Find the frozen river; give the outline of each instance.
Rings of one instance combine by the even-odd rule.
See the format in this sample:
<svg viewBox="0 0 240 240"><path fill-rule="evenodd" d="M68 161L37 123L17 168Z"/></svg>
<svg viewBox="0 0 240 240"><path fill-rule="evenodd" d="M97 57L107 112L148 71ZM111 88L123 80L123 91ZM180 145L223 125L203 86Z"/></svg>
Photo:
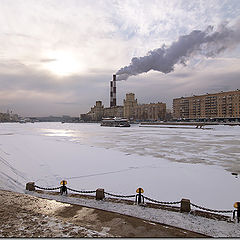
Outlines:
<svg viewBox="0 0 240 240"><path fill-rule="evenodd" d="M61 179L67 179L69 187L80 190L94 190L98 188L103 188L108 192L127 195L134 194L138 187L143 187L145 195L160 201L179 201L183 198L188 198L195 204L215 209L232 210L234 201L240 201L240 180L232 175L231 172L240 173L240 126L209 126L204 129L188 128L144 127L133 125L129 128L117 128L101 127L97 124L26 123L28 124L10 123L12 124L0 124L0 188L20 191L24 190L26 182L33 181L40 186L49 187L58 186Z"/></svg>

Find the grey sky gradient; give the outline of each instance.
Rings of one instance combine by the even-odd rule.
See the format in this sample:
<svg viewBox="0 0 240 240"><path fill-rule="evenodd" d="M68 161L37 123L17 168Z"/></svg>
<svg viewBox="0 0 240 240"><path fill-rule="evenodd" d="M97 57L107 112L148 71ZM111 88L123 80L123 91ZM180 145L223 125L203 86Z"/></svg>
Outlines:
<svg viewBox="0 0 240 240"><path fill-rule="evenodd" d="M1 0L0 9L0 112L4 112L8 109L23 116L42 116L67 114L73 116L86 112L94 105L96 100L102 100L105 106L109 107L109 83L113 74L123 67L129 65L132 58L145 56L147 52L159 48L164 44L168 47L181 36L190 34L194 30L204 31L210 25L216 29L220 24L227 23L229 29L239 23L240 9L240 0L179 1L175 0L137 1L116 1L104 0L100 1L90 0L86 1L76 0ZM135 92L138 102L145 103L163 101L171 109L173 98L213 92L233 90L240 87L240 46L236 44L213 57L207 57L202 54L196 54L186 60L186 66L176 64L173 71L167 74L152 70L138 75L129 77L126 81L117 82L117 103L122 105L123 98L127 92Z"/></svg>

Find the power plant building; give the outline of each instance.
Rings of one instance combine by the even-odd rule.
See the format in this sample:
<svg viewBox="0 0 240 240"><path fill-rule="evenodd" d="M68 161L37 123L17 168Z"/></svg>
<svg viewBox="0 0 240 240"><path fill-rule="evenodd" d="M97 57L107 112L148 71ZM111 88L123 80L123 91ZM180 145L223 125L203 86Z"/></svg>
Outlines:
<svg viewBox="0 0 240 240"><path fill-rule="evenodd" d="M143 121L152 121L165 120L166 114L166 104L161 102L157 102L159 103L141 104L136 106L135 111L135 119Z"/></svg>
<svg viewBox="0 0 240 240"><path fill-rule="evenodd" d="M113 117L117 117L126 118L132 120L147 121L151 121L164 120L166 115L166 105L167 104L158 102L159 103L142 104L138 104L134 93L127 93L126 95L126 99L124 99L123 103L125 104L122 106L114 106L112 107L104 108L101 101L96 101L96 106L92 107L90 111L82 117L82 119L84 118L88 121L101 121L102 118Z"/></svg>
<svg viewBox="0 0 240 240"><path fill-rule="evenodd" d="M104 108L104 112L103 117L108 118L106 117L111 117L111 118L115 117L119 117L122 118L124 114L123 115L124 107L122 106L113 106L115 107Z"/></svg>
<svg viewBox="0 0 240 240"><path fill-rule="evenodd" d="M104 118L115 117L126 118L130 120L136 120L145 121L152 120L150 121L164 120L166 116L166 104L158 102L159 103L142 104L138 104L134 93L126 93L126 99L123 100L123 106L117 106L116 97L116 75L113 75L113 79L110 83L110 107L104 108L101 101L96 101L96 105L92 107L90 111L86 114L81 114L81 119L85 121L100 121Z"/></svg>
<svg viewBox="0 0 240 240"><path fill-rule="evenodd" d="M188 120L207 120L205 119L212 120L212 119L219 120L240 120L240 89L235 91L223 92L211 94L199 95L201 96L184 97L173 99L173 118L181 120L185 119Z"/></svg>
<svg viewBox="0 0 240 240"><path fill-rule="evenodd" d="M151 121L164 120L166 116L166 103L159 102L157 103L143 104L139 104L137 103L137 99L135 99L135 94L133 93L127 93L126 96L126 100L124 100L124 117L130 119L138 120L143 121Z"/></svg>
<svg viewBox="0 0 240 240"><path fill-rule="evenodd" d="M137 103L137 99L135 99L135 94L133 93L127 93L126 96L126 100L125 98L123 102L124 104L124 118L131 119L135 119L135 111L138 104Z"/></svg>

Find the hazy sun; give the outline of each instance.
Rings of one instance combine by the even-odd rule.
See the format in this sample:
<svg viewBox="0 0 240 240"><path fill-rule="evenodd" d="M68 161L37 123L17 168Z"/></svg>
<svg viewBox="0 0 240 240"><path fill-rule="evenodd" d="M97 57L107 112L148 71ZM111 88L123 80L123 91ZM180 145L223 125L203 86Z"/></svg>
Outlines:
<svg viewBox="0 0 240 240"><path fill-rule="evenodd" d="M76 73L81 72L83 69L83 65L75 58L73 54L65 52L56 52L48 54L48 57L49 61L46 61L44 65L45 65L45 69L46 68L54 74L60 76L67 76Z"/></svg>

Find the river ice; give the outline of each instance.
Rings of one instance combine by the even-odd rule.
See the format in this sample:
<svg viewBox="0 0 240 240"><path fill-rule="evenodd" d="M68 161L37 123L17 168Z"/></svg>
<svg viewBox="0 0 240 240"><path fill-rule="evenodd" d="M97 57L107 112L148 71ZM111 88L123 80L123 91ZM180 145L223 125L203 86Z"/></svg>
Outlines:
<svg viewBox="0 0 240 240"><path fill-rule="evenodd" d="M23 192L27 181L34 181L36 185L47 187L59 186L61 180L66 179L70 188L81 190L95 190L102 187L108 192L127 195L135 194L137 187L143 187L145 196L161 201L179 201L183 198L188 198L193 203L206 207L216 209L231 210L235 201L240 201L240 194L238 190L240 186L239 178L233 177L232 172L240 173L240 126L211 126L204 129L197 129L193 127L186 128L148 127L139 127L139 125L133 125L129 128L116 128L102 127L98 124L79 123L74 124L48 123L29 123L25 124L13 123L0 123L0 188L8 190Z"/></svg>

